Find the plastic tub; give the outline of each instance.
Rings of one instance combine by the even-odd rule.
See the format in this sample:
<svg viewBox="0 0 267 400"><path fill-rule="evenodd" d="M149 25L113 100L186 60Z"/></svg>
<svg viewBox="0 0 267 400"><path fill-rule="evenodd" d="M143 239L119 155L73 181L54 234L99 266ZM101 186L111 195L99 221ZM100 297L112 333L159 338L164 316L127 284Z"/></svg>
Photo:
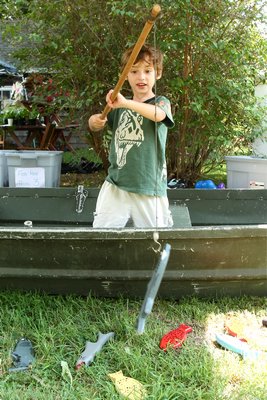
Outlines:
<svg viewBox="0 0 267 400"><path fill-rule="evenodd" d="M63 151L25 151L17 151L6 153L9 187L58 187L60 183L60 179L62 158Z"/></svg>
<svg viewBox="0 0 267 400"><path fill-rule="evenodd" d="M227 188L231 189L242 188L256 188L267 189L267 158L262 158L251 156L227 156L225 157L227 168Z"/></svg>

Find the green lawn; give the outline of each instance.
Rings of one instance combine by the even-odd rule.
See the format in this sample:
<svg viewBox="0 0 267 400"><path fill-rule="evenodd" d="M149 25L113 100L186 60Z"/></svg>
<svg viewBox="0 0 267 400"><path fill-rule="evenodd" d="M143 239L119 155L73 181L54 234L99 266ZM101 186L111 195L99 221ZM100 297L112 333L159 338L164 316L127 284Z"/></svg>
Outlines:
<svg viewBox="0 0 267 400"><path fill-rule="evenodd" d="M127 299L101 299L70 296L65 297L40 294L24 294L1 292L0 297L1 317L0 400L116 400L121 398L107 374L121 370L124 375L138 380L145 386L150 400L266 400L267 386L267 361L245 361L237 354L221 349L215 342L215 333L224 332L224 323L229 316L234 316L246 322L251 331L251 347L267 351L267 328L262 327L262 319L267 314L267 299L243 297L238 299L199 300L195 298L182 299L178 301L156 300L153 311L147 319L145 332L141 335L136 334L135 327L142 301ZM30 339L34 345L36 361L30 371L11 373L7 370L12 364L10 354L17 340L22 337ZM90 366L75 370L75 364L84 348L86 340L96 342L99 330L104 333L115 331L115 339L107 343ZM170 349L164 353L159 347L160 338L170 330L175 328L181 323L186 323L194 329L180 350ZM62 374L61 361L67 362L71 376L67 374Z"/></svg>

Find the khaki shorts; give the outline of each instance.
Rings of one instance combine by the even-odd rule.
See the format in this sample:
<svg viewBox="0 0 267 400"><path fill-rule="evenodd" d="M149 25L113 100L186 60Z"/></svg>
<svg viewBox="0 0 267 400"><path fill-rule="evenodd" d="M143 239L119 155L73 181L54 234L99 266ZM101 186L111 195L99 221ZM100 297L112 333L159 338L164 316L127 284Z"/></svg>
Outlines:
<svg viewBox="0 0 267 400"><path fill-rule="evenodd" d="M143 195L125 191L118 188L117 186L105 181L100 191L97 201L93 225L94 228L121 228L125 227L129 219L132 219L134 226L140 228L151 228L172 227L173 222L169 206L168 197L159 197Z"/></svg>

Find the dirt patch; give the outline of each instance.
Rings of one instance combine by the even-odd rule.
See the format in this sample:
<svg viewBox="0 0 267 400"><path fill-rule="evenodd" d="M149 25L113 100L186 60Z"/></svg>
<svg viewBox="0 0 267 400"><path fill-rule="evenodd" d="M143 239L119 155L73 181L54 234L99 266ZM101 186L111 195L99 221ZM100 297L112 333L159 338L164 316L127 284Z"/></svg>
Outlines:
<svg viewBox="0 0 267 400"><path fill-rule="evenodd" d="M105 171L98 171L86 174L70 173L62 174L61 177L60 183L60 187L77 187L78 185L82 185L86 187L96 188L100 188L105 179L106 175Z"/></svg>

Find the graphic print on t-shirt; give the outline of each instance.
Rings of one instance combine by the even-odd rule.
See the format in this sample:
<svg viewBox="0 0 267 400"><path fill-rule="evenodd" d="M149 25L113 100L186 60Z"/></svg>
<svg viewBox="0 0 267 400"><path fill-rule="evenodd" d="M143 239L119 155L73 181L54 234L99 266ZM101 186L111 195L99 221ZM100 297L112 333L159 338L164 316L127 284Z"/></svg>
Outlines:
<svg viewBox="0 0 267 400"><path fill-rule="evenodd" d="M144 133L142 127L143 120L143 116L134 113L130 110L125 110L122 114L120 118L118 127L115 133L115 146L117 158L117 163L119 170L126 164L126 160L127 154L132 147L135 146L139 147L144 140Z"/></svg>

